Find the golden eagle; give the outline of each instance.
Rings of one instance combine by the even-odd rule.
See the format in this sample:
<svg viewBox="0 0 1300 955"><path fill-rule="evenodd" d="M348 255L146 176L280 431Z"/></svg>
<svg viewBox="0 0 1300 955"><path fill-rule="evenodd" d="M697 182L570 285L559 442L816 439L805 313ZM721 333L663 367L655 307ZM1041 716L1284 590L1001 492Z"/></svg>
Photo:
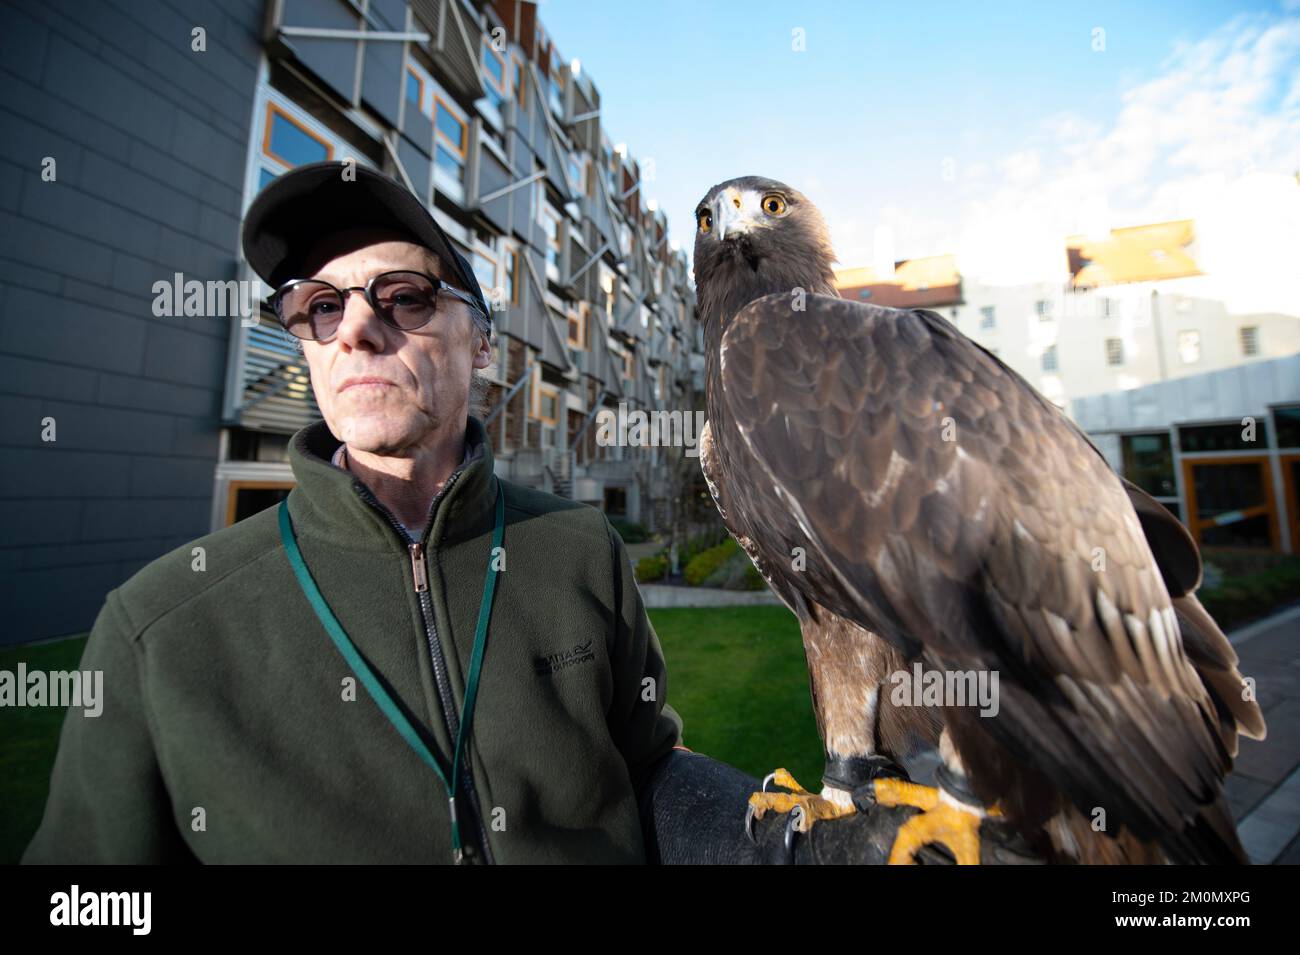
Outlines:
<svg viewBox="0 0 1300 955"><path fill-rule="evenodd" d="M979 861L979 820L997 814L1054 858L1093 862L1245 862L1222 788L1241 733L1262 739L1264 721L1238 670L1231 646L1193 594L1201 575L1200 555L1181 525L1162 506L1116 476L1084 434L1015 372L933 312L880 307L837 297L831 267L834 257L823 217L806 196L775 180L746 176L714 186L697 207L694 267L706 348L708 423L701 442L701 465L724 522L774 590L799 618L827 769L821 794L806 792L783 770L773 775L793 793L761 792L750 798L751 812L791 811L795 830L873 803L920 807L897 834L890 861L910 861L923 844L945 844L960 863ZM894 704L888 681L918 664L925 674L997 674L998 706L983 710L944 699L937 788L912 784L891 760L914 738L934 737L930 710Z"/></svg>

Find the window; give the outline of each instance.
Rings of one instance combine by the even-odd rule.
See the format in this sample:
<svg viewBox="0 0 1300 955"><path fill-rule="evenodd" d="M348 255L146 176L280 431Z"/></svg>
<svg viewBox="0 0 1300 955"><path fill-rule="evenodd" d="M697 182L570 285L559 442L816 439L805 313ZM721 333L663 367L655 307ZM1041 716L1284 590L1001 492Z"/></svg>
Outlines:
<svg viewBox="0 0 1300 955"><path fill-rule="evenodd" d="M615 277L613 272L602 263L600 267L600 283L605 313L608 321L612 322L614 313L615 293Z"/></svg>
<svg viewBox="0 0 1300 955"><path fill-rule="evenodd" d="M624 351L622 356L623 362L623 377L630 382L634 377L634 368L635 370L634 357L630 351Z"/></svg>
<svg viewBox="0 0 1300 955"><path fill-rule="evenodd" d="M554 277L557 281L561 248L559 218L558 214L548 205L543 208L542 224L547 240L546 260L548 275L553 268L555 272Z"/></svg>
<svg viewBox="0 0 1300 955"><path fill-rule="evenodd" d="M557 390L543 384L539 389L538 416L542 421L553 425L558 422L559 408L559 394Z"/></svg>
<svg viewBox="0 0 1300 955"><path fill-rule="evenodd" d="M996 328L996 314L994 306L985 306L980 309L981 320L980 321L980 328L983 330L990 330Z"/></svg>
<svg viewBox="0 0 1300 955"><path fill-rule="evenodd" d="M1050 321L1053 313L1051 300L1043 299L1035 301L1035 310L1037 315L1041 321Z"/></svg>
<svg viewBox="0 0 1300 955"><path fill-rule="evenodd" d="M1123 475L1143 490L1156 497L1172 497L1177 495L1175 480L1171 438L1168 432L1155 432L1147 434L1123 435L1121 439Z"/></svg>
<svg viewBox="0 0 1300 955"><path fill-rule="evenodd" d="M507 260L508 268L506 278L506 293L510 304L519 304L521 257L520 251L513 247L508 250Z"/></svg>
<svg viewBox="0 0 1300 955"><path fill-rule="evenodd" d="M571 153L568 157L567 170L570 183L575 193L585 193L585 179L584 175L585 163L585 158Z"/></svg>
<svg viewBox="0 0 1300 955"><path fill-rule="evenodd" d="M1055 345L1051 345L1043 351L1041 359L1041 367L1043 372L1054 372L1058 371L1057 349Z"/></svg>
<svg viewBox="0 0 1300 955"><path fill-rule="evenodd" d="M513 68L512 80L514 96L521 110L526 108L526 76L524 62L517 56L512 56Z"/></svg>
<svg viewBox="0 0 1300 955"><path fill-rule="evenodd" d="M475 275L487 298L491 299L492 291L496 286L496 274L497 264L494 258L476 248L471 259Z"/></svg>
<svg viewBox="0 0 1300 955"><path fill-rule="evenodd" d="M1106 362L1108 366L1120 366L1124 364L1124 358L1123 343L1121 339L1117 338L1109 338L1105 340Z"/></svg>
<svg viewBox="0 0 1300 955"><path fill-rule="evenodd" d="M563 78L560 72L562 59L557 51L552 47L551 54L550 67L548 71L550 103L554 112L557 116L562 116L564 112L563 99L563 91L564 85Z"/></svg>
<svg viewBox="0 0 1300 955"><path fill-rule="evenodd" d="M465 121L439 97L435 97L436 104L435 125L435 168L449 176L455 183L463 185L465 173L465 162L467 139L467 127Z"/></svg>
<svg viewBox="0 0 1300 955"><path fill-rule="evenodd" d="M483 75L486 81L484 86L488 100L498 111L502 108L507 92L504 58L492 48L486 37L483 42Z"/></svg>
<svg viewBox="0 0 1300 955"><path fill-rule="evenodd" d="M414 104L416 108L423 110L424 106L423 79L413 70L408 66L406 77L406 97L408 101Z"/></svg>
<svg viewBox="0 0 1300 955"><path fill-rule="evenodd" d="M586 346L586 303L581 303L577 309L571 310L568 314L568 342L572 347L585 350Z"/></svg>
<svg viewBox="0 0 1300 955"><path fill-rule="evenodd" d="M1200 331L1192 330L1179 331L1178 344L1178 351L1183 364L1194 364L1200 361Z"/></svg>
<svg viewBox="0 0 1300 955"><path fill-rule="evenodd" d="M268 103L267 121L263 144L264 153L289 167L310 163L333 159L333 148L327 141L308 130L305 125L293 118L283 109L274 103Z"/></svg>
<svg viewBox="0 0 1300 955"><path fill-rule="evenodd" d="M1113 299L1106 297L1099 298L1100 306L1100 313L1103 318L1112 318L1117 312L1117 304Z"/></svg>
<svg viewBox="0 0 1300 955"><path fill-rule="evenodd" d="M1239 329L1239 338L1242 356L1254 356L1259 354L1258 326L1244 326Z"/></svg>
<svg viewBox="0 0 1300 955"><path fill-rule="evenodd" d="M408 103L418 108L423 115L432 119L434 114L434 102L437 95L438 86L431 76L419 63L413 61L406 64L406 88L405 93Z"/></svg>
<svg viewBox="0 0 1300 955"><path fill-rule="evenodd" d="M1273 414L1277 430L1277 447L1282 448L1293 448L1300 447L1300 404L1274 408Z"/></svg>
<svg viewBox="0 0 1300 955"><path fill-rule="evenodd" d="M1268 447L1267 421L1261 418L1256 420L1253 430L1242 424L1240 420L1232 423L1189 427L1179 426L1179 447L1185 453L1216 451L1257 450ZM1246 437L1254 437L1250 442Z"/></svg>

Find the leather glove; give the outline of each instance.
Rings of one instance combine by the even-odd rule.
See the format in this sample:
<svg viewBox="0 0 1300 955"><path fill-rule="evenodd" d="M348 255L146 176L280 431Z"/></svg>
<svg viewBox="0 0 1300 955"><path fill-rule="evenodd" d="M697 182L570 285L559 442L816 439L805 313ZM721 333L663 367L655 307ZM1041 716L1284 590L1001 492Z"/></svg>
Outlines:
<svg viewBox="0 0 1300 955"><path fill-rule="evenodd" d="M640 803L648 862L659 864L885 864L899 827L919 810L912 807L883 807L863 798L854 798L859 811L849 816L816 822L809 833L788 832L789 813L769 813L753 822L753 840L744 832L748 797L762 787L760 781L727 764L684 749L674 749L654 766L642 791ZM986 819L981 827L981 864L1040 864L1047 860L1035 855L1008 823ZM942 848L929 844L916 855L921 864L953 865L953 858Z"/></svg>

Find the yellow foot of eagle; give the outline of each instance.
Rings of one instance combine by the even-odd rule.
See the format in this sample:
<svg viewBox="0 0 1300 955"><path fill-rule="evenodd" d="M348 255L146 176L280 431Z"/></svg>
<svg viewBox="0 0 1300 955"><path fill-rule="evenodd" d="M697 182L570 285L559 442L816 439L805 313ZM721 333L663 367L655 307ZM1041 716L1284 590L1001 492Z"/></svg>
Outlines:
<svg viewBox="0 0 1300 955"><path fill-rule="evenodd" d="M753 839L752 826L753 819L763 817L767 812L790 813L791 817L786 832L787 850L795 832L808 833L816 821L837 818L853 814L856 810L846 791L842 802L805 790L786 769L774 770L763 782L763 791L750 795L746 819L746 831ZM769 781L790 790L790 792L769 792L765 789Z"/></svg>
<svg viewBox="0 0 1300 955"><path fill-rule="evenodd" d="M873 780L875 800L879 805L890 807L911 806L924 810L905 822L898 831L888 860L891 865L914 864L916 854L925 844L940 844L950 851L959 865L980 865L980 823L985 816L999 817L1003 814L995 807L986 809L960 802L942 790L897 779L888 778Z"/></svg>

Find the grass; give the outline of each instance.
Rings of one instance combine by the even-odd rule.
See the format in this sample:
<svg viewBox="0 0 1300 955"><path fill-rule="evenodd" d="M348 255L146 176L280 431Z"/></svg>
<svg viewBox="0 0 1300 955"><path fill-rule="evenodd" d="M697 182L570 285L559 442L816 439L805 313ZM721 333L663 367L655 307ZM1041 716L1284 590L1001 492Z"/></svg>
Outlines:
<svg viewBox="0 0 1300 955"><path fill-rule="evenodd" d="M663 646L669 674L669 702L682 717L684 745L760 777L782 765L811 788L819 788L823 756L813 717L801 640L795 618L783 607L751 607L650 610L649 615ZM47 707L2 707L0 713L0 811L0 864L16 864L39 824L65 711ZM0 650L0 669L15 672L21 659L29 670L70 670L78 667L86 637L82 636L58 642Z"/></svg>
<svg viewBox="0 0 1300 955"><path fill-rule="evenodd" d="M782 765L810 789L819 789L824 760L812 710L804 653L797 622L787 609L777 606L656 609L648 613L660 638L668 668L668 702L683 718L683 744L759 777Z"/></svg>
<svg viewBox="0 0 1300 955"><path fill-rule="evenodd" d="M6 742L0 749L0 864L16 864L39 824L48 792L49 779L66 710L52 707L7 707L0 707L0 738ZM56 642L0 650L0 669L16 673L18 662L23 661L29 670L72 670L78 667L86 640L84 635Z"/></svg>

